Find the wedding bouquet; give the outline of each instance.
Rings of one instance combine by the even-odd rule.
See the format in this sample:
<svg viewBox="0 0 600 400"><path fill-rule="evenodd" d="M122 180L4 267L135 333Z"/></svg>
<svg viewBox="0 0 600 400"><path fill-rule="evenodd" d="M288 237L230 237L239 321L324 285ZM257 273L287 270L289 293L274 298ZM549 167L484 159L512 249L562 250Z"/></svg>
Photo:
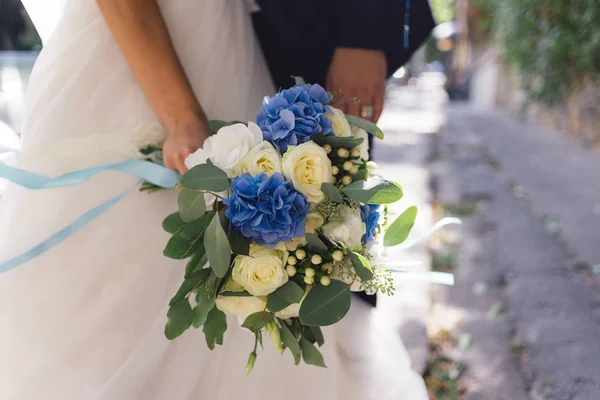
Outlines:
<svg viewBox="0 0 600 400"><path fill-rule="evenodd" d="M297 84L265 100L255 123L210 121L216 134L208 138L203 147L187 158L188 172L181 177L178 201L179 210L165 218L163 228L172 235L164 251L165 256L176 259L189 259L182 285L171 301L165 332L167 338L174 339L191 327L202 328L209 348L222 343L227 326L226 315L237 316L243 326L256 336L246 371L252 370L263 332L267 332L277 350L289 349L295 361L325 367L325 362L317 347L325 343L320 327L334 324L342 319L349 310L352 291L393 293L391 274L380 255L382 247L398 245L407 238L416 218L416 207L410 207L382 232L386 209L384 205L398 201L403 195L401 185L375 175L376 164L368 160L368 133L383 140L383 132L373 123L344 113L329 105L333 97L320 86L307 84L300 80Z"/></svg>

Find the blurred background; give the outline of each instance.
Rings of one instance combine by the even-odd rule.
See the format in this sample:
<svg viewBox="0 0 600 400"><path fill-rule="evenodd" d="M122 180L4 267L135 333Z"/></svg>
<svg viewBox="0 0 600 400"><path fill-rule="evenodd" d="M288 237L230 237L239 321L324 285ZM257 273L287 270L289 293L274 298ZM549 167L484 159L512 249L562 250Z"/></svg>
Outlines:
<svg viewBox="0 0 600 400"><path fill-rule="evenodd" d="M399 280L397 297L380 299L380 309L395 326L410 352L415 368L425 376L432 400L525 400L529 399L600 400L600 81L600 1L594 0L429 0L439 25L428 42L388 83L386 109L379 123L386 132L386 146L376 144L374 156L382 173L403 183L407 194L396 210L400 211L413 204L420 205L415 234L423 233L443 216L458 216L464 221L461 228L447 228L425 243L389 257L418 271L439 271L455 273L455 287L432 286L423 282ZM0 0L0 160L4 149L18 149L23 116L23 103L30 72L42 44L19 0Z"/></svg>

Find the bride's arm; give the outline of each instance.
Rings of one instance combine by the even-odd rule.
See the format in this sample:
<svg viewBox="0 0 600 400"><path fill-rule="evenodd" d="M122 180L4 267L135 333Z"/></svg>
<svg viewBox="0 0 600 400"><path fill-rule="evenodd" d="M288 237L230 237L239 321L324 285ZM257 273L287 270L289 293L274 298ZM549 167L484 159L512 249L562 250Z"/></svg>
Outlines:
<svg viewBox="0 0 600 400"><path fill-rule="evenodd" d="M168 137L164 147L165 163L167 167L178 170L183 173L186 169L184 162L186 157L200 147L211 132L208 127L206 116L195 96L175 51L156 0L97 0L98 5L114 37L151 105L168 132Z"/></svg>

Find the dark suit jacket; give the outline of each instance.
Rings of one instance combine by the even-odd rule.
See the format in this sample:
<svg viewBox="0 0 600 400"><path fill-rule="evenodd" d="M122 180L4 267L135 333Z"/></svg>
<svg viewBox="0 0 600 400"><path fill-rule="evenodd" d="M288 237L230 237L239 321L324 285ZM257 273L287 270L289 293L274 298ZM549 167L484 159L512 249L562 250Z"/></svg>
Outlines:
<svg viewBox="0 0 600 400"><path fill-rule="evenodd" d="M386 54L389 76L402 66L426 39L435 25L427 0L411 0L410 17L409 49L404 49L404 19L406 0L257 0L261 10L253 15L254 26L275 83L277 87L282 88L294 85L290 75L302 76L307 82L324 85L327 72L335 47L345 47L383 50Z"/></svg>

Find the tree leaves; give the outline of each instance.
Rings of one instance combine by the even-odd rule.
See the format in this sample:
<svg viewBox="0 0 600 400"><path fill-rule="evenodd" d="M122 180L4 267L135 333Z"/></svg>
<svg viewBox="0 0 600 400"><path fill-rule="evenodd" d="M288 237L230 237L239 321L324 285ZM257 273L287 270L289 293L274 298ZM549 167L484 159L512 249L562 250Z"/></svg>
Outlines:
<svg viewBox="0 0 600 400"><path fill-rule="evenodd" d="M411 206L400 215L387 229L384 235L384 240L383 242L384 246L389 247L399 245L407 239L414 225L418 210L416 206Z"/></svg>
<svg viewBox="0 0 600 400"><path fill-rule="evenodd" d="M175 212L166 217L163 221L162 226L165 231L171 234L174 234L180 230L185 224L180 217L179 212Z"/></svg>
<svg viewBox="0 0 600 400"><path fill-rule="evenodd" d="M300 342L300 345L302 353L302 357L305 363L308 364L326 368L326 366L322 355L316 347L309 341L303 337Z"/></svg>
<svg viewBox="0 0 600 400"><path fill-rule="evenodd" d="M252 314L247 317L242 325L242 327L246 328L254 332L258 331L264 327L269 322L273 319L273 315L269 312L265 311L261 311Z"/></svg>
<svg viewBox="0 0 600 400"><path fill-rule="evenodd" d="M203 190L217 192L227 191L230 187L230 181L225 172L212 164L206 163L208 164L201 164L194 167L187 171L181 178L181 183L185 188L195 190Z"/></svg>
<svg viewBox="0 0 600 400"><path fill-rule="evenodd" d="M226 275L229 269L231 260L231 250L227 236L219 220L218 215L211 220L204 237L204 242L210 266L217 277L222 278Z"/></svg>
<svg viewBox="0 0 600 400"><path fill-rule="evenodd" d="M354 182L342 188L341 191L353 200L367 204L387 204L395 202L401 199L403 195L403 191L400 185L392 181L385 180L380 178L372 178L366 181L363 180Z"/></svg>
<svg viewBox="0 0 600 400"><path fill-rule="evenodd" d="M192 310L188 299L181 299L171 305L167 314L168 321L165 327L165 336L170 340L172 340L179 336L191 326L192 322Z"/></svg>
<svg viewBox="0 0 600 400"><path fill-rule="evenodd" d="M288 348L292 354L294 359L295 365L299 365L301 358L301 348L299 343L297 339L290 330L289 326L284 322L282 322L281 337L284 346Z"/></svg>
<svg viewBox="0 0 600 400"><path fill-rule="evenodd" d="M302 323L309 326L326 326L331 325L339 321L345 316L349 309L351 300L349 286L341 281L333 279L329 286L316 285L309 291L300 308L299 316Z"/></svg>
<svg viewBox="0 0 600 400"><path fill-rule="evenodd" d="M198 219L204 215L206 211L206 204L203 192L188 190L181 190L178 196L178 205L180 217L183 222L189 223Z"/></svg>
<svg viewBox="0 0 600 400"><path fill-rule="evenodd" d="M193 244L191 241L184 238L179 235L174 235L169 241L163 251L163 255L169 258L176 259L184 259L192 255L193 249L192 250Z"/></svg>
<svg viewBox="0 0 600 400"><path fill-rule="evenodd" d="M350 124L363 129L375 137L379 139L383 139L384 135L383 131L374 123L365 119L356 116L350 115L346 115L346 118Z"/></svg>
<svg viewBox="0 0 600 400"><path fill-rule="evenodd" d="M223 341L224 334L227 328L226 315L216 307L213 307L208 313L206 320L203 326L203 332L204 332L207 344L210 350L214 350L215 344L222 345Z"/></svg>
<svg viewBox="0 0 600 400"><path fill-rule="evenodd" d="M348 250L348 254L353 264L355 271L359 277L362 281L366 281L370 280L373 276L373 272L371 267L369 263L361 254L354 252Z"/></svg>
<svg viewBox="0 0 600 400"><path fill-rule="evenodd" d="M216 299L214 295L209 295L205 293L201 293L197 298L197 304L193 310L192 324L196 329L203 325L206 321L209 313L215 306L215 301Z"/></svg>
<svg viewBox="0 0 600 400"><path fill-rule="evenodd" d="M214 215L214 212L208 212L198 219L188 224L180 231L179 235L184 238L192 241L198 238L204 234L210 222Z"/></svg>
<svg viewBox="0 0 600 400"><path fill-rule="evenodd" d="M342 203L342 197L340 192L337 187L330 183L325 182L321 185L321 189L323 192L331 202L338 203Z"/></svg>

